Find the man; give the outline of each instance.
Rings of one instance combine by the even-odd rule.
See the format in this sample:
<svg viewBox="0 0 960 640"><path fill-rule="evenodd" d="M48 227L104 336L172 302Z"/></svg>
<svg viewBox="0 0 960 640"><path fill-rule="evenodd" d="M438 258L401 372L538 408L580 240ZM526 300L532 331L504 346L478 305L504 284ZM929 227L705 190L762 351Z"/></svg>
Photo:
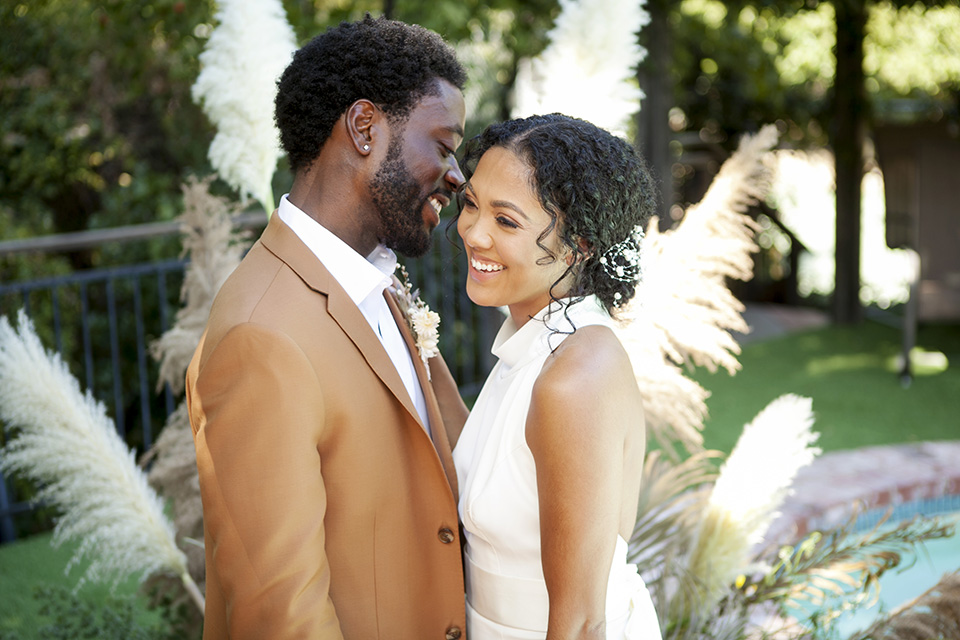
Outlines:
<svg viewBox="0 0 960 640"><path fill-rule="evenodd" d="M331 29L299 50L277 85L276 120L295 178L263 234L217 295L206 331L187 372L188 407L196 444L204 513L207 578L204 638L437 639L464 637L464 593L458 528L456 479L445 425L458 432L467 413L443 360L431 358L428 373L390 285L396 258L388 246L410 256L425 253L440 212L464 180L453 154L463 138L465 74L448 45L427 29L369 17Z"/></svg>

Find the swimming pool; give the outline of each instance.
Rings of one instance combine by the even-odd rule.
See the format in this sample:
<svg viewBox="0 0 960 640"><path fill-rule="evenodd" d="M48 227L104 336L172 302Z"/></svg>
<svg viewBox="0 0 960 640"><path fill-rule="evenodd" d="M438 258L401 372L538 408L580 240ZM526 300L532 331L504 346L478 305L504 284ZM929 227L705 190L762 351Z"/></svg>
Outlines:
<svg viewBox="0 0 960 640"><path fill-rule="evenodd" d="M960 529L950 538L931 540L918 549L916 562L905 570L893 569L880 578L879 601L870 607L861 606L854 610L842 613L834 624L840 637L846 637L871 625L882 611L887 612L920 595L938 582L945 573L960 570ZM960 522L960 494L904 503L894 506L888 523L897 523L917 516L953 518ZM863 533L873 528L886 512L888 508L878 508L866 512L859 517L854 528L854 533ZM901 565L909 565L909 557L905 557Z"/></svg>

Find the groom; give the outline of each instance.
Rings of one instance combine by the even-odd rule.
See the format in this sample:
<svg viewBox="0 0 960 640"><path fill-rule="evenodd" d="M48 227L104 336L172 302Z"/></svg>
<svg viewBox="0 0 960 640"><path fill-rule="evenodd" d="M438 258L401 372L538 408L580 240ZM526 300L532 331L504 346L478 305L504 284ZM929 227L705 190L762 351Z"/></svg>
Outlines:
<svg viewBox="0 0 960 640"><path fill-rule="evenodd" d="M453 154L463 137L465 73L448 45L424 28L370 17L329 30L299 50L278 83L275 117L295 178L263 234L218 294L203 338L187 372L188 407L196 445L204 514L207 577L204 639L268 638L454 640L464 636L464 597L457 509L457 485L445 426L458 431L467 413L445 364L438 356L429 360L429 375L392 290L395 253L417 256L427 251L441 211L464 180Z"/></svg>

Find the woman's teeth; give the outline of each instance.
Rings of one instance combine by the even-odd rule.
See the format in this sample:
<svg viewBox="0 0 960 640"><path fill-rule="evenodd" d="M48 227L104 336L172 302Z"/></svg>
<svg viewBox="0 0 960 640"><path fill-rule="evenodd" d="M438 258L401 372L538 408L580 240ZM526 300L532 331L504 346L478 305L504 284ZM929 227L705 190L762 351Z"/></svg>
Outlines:
<svg viewBox="0 0 960 640"><path fill-rule="evenodd" d="M471 257L471 264L477 271L492 272L500 271L504 268L502 265L490 264L482 263L475 259Z"/></svg>

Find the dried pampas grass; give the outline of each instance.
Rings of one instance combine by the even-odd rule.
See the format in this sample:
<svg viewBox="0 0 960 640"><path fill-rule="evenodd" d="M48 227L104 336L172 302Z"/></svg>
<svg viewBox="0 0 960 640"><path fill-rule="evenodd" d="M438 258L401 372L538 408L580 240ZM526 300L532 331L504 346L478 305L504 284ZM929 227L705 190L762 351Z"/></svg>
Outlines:
<svg viewBox="0 0 960 640"><path fill-rule="evenodd" d="M245 201L249 194L257 199L268 213L274 209L272 178L280 155L279 136L273 120L277 80L290 61L297 46L296 37L280 0L218 0L215 18L217 23L199 58L202 68L192 88L193 97L218 129L207 153L211 164Z"/></svg>
<svg viewBox="0 0 960 640"><path fill-rule="evenodd" d="M91 563L79 582L112 579L114 584L131 575L138 575L141 581L157 573L171 573L179 578L202 611L204 599L187 571L186 558L176 545L173 527L163 512L163 505L134 461L134 455L123 442L103 406L88 393L84 394L59 355L45 351L24 311L18 313L19 330L14 330L6 318L0 318L0 418L7 426L12 436L2 451L0 469L21 474L39 485L38 498L56 507L61 513L54 532L54 545L71 539L81 542L67 569L86 557Z"/></svg>
<svg viewBox="0 0 960 640"><path fill-rule="evenodd" d="M642 93L636 81L636 67L646 56L646 50L638 44L637 32L649 22L649 15L644 8L645 0L560 0L561 11L548 35L549 44L536 58L520 60L514 86L515 106L511 113L513 118L556 112L587 120L600 127L622 136L629 127L631 117L639 110Z"/></svg>
<svg viewBox="0 0 960 640"><path fill-rule="evenodd" d="M746 213L748 207L764 197L770 187L771 176L769 151L777 142L776 126L766 125L754 136L744 136L736 152L724 163L701 202L689 208L680 224L670 231L659 233L656 219L650 221L642 247L642 278L635 297L619 312L618 334L628 351L644 399L647 424L653 437L669 452L677 441L691 453L703 449L701 431L706 411L707 391L683 375L683 365L703 366L712 371L722 368L732 374L739 369L739 347L730 332L746 333L749 329L742 317L744 307L727 287L727 278L747 280L752 277L755 223Z"/></svg>
<svg viewBox="0 0 960 640"><path fill-rule="evenodd" d="M237 266L250 243L249 236L234 229L233 217L238 211L237 204L211 194L209 188L212 178L201 180L189 179L183 187L184 211L180 218L183 237L183 254L190 257L181 291L184 306L178 311L174 325L151 345L151 354L160 361L160 383L167 382L177 393L183 389L185 372L205 328L213 301L222 284ZM204 566L202 509L193 437L185 404L181 404L169 417L155 444L142 463L152 462L148 477L151 485L172 502L177 533L184 539L198 542L185 547L191 575L197 583L203 584L205 576Z"/></svg>
<svg viewBox="0 0 960 640"><path fill-rule="evenodd" d="M207 322L213 300L223 283L236 267L250 244L248 234L234 230L233 218L239 211L239 205L224 198L215 196L209 190L212 177L201 180L191 177L183 186L184 210L180 218L183 241L182 254L190 257L181 291L181 299L185 304L178 312L173 326L151 345L151 353L160 363L158 390L166 382L176 394L183 390L185 372Z"/></svg>

